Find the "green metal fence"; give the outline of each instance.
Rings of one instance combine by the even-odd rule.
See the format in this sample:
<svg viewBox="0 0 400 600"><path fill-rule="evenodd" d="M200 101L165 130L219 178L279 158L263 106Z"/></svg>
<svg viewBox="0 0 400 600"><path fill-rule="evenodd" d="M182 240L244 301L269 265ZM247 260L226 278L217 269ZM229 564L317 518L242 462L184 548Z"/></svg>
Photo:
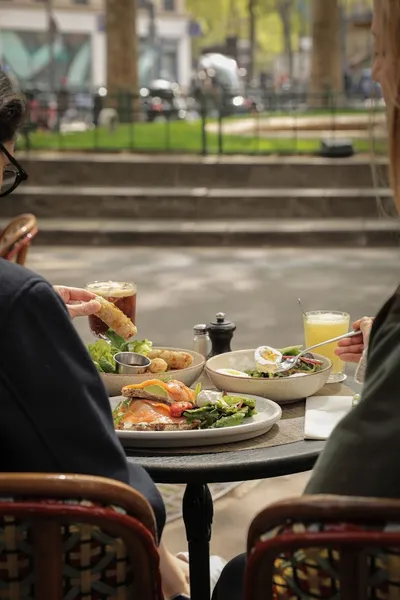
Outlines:
<svg viewBox="0 0 400 600"><path fill-rule="evenodd" d="M255 155L282 154L313 154L321 152L321 140L333 141L350 140L356 152L374 152L378 154L386 152L385 131L385 112L380 99L368 100L359 96L309 97L304 94L270 94L253 91L252 95L231 94L198 98L180 97L178 102L158 98L120 97L99 101L98 97L86 96L86 101L77 95L69 95L68 102L30 99L30 118L19 140L19 148L30 150L86 151L125 151L149 153L193 153L207 155L251 154Z"/></svg>

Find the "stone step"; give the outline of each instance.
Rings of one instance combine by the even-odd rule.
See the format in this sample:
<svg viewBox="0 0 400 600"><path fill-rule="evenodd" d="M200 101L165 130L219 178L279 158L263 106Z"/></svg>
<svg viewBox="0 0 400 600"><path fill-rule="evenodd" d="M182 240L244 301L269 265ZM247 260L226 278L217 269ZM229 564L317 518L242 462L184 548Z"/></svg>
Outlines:
<svg viewBox="0 0 400 600"><path fill-rule="evenodd" d="M330 246L364 247L368 246L383 247L399 246L399 223L394 219L337 219L303 220L299 219L285 220L278 219L231 220L204 220L198 221L178 219L165 220L89 219L42 219L39 223L39 233L34 243L40 245L103 245L126 246L279 246L317 247ZM7 220L2 220L0 226L4 226Z"/></svg>
<svg viewBox="0 0 400 600"><path fill-rule="evenodd" d="M145 219L221 219L320 218L362 217L373 218L378 216L378 197L387 215L394 208L390 190L369 188L351 189L307 188L303 189L295 188L262 189L258 188L236 188L136 187L42 186L22 185L11 195L4 197L0 205L0 214L4 217L11 217L22 212L32 212L39 218L52 218L67 217L71 218L88 217L93 219L110 218Z"/></svg>
<svg viewBox="0 0 400 600"><path fill-rule="evenodd" d="M105 154L101 153L40 153L36 152L24 153L19 152L18 158L28 172L31 185L66 185L143 186L154 185L166 187L196 187L269 188L284 188L290 185L295 188L323 187L334 188L372 188L374 179L372 173L370 156L357 156L347 159L329 159L318 157L273 157L262 156L204 157L189 155L138 155L126 153ZM376 166L385 170L386 162L382 159L373 159Z"/></svg>

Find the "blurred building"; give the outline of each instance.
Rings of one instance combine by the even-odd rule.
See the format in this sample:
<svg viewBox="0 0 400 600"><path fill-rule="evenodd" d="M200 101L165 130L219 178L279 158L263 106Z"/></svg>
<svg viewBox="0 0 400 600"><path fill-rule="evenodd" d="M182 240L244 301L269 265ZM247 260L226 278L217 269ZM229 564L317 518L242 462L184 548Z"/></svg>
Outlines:
<svg viewBox="0 0 400 600"><path fill-rule="evenodd" d="M49 68L53 69L56 87L67 86L71 89L95 89L106 85L106 48L104 7L103 0L52 0L53 10L52 36L53 40L53 53L50 52L47 0L0 0L0 60L19 80L24 87L44 89L49 85ZM189 20L185 12L185 0L154 0L154 11L147 0L138 0L138 33L140 41L139 75L141 85L146 85L150 76L163 77L179 83L183 86L189 86L191 74L191 46L189 34ZM53 68L49 65L53 59Z"/></svg>

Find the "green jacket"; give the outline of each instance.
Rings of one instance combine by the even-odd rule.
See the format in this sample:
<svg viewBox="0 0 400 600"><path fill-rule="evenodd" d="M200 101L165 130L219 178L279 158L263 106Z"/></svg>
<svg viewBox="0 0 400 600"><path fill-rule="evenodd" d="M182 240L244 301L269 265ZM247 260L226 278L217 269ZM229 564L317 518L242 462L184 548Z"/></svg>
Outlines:
<svg viewBox="0 0 400 600"><path fill-rule="evenodd" d="M305 494L328 494L396 498L400 498L400 287L378 314L372 329L368 354L368 363L364 387L360 403L339 423L327 442L326 446L315 467L310 481L306 489Z"/></svg>

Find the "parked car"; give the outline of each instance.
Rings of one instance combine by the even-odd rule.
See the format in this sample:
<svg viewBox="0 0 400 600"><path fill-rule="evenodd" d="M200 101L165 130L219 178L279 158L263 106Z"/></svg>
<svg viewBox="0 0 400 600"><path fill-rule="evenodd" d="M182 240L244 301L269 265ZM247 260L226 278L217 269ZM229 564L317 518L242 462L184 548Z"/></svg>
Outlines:
<svg viewBox="0 0 400 600"><path fill-rule="evenodd" d="M141 89L140 93L145 117L148 122L152 122L160 118L171 120L183 120L187 118L188 108L186 100L182 94L180 87L177 83L172 83L168 81L160 79L150 83L148 87Z"/></svg>
<svg viewBox="0 0 400 600"><path fill-rule="evenodd" d="M223 107L223 116L248 115L255 114L263 111L264 107L262 99L254 93L248 94L243 94L234 95L230 94L222 97L223 101L222 107Z"/></svg>

